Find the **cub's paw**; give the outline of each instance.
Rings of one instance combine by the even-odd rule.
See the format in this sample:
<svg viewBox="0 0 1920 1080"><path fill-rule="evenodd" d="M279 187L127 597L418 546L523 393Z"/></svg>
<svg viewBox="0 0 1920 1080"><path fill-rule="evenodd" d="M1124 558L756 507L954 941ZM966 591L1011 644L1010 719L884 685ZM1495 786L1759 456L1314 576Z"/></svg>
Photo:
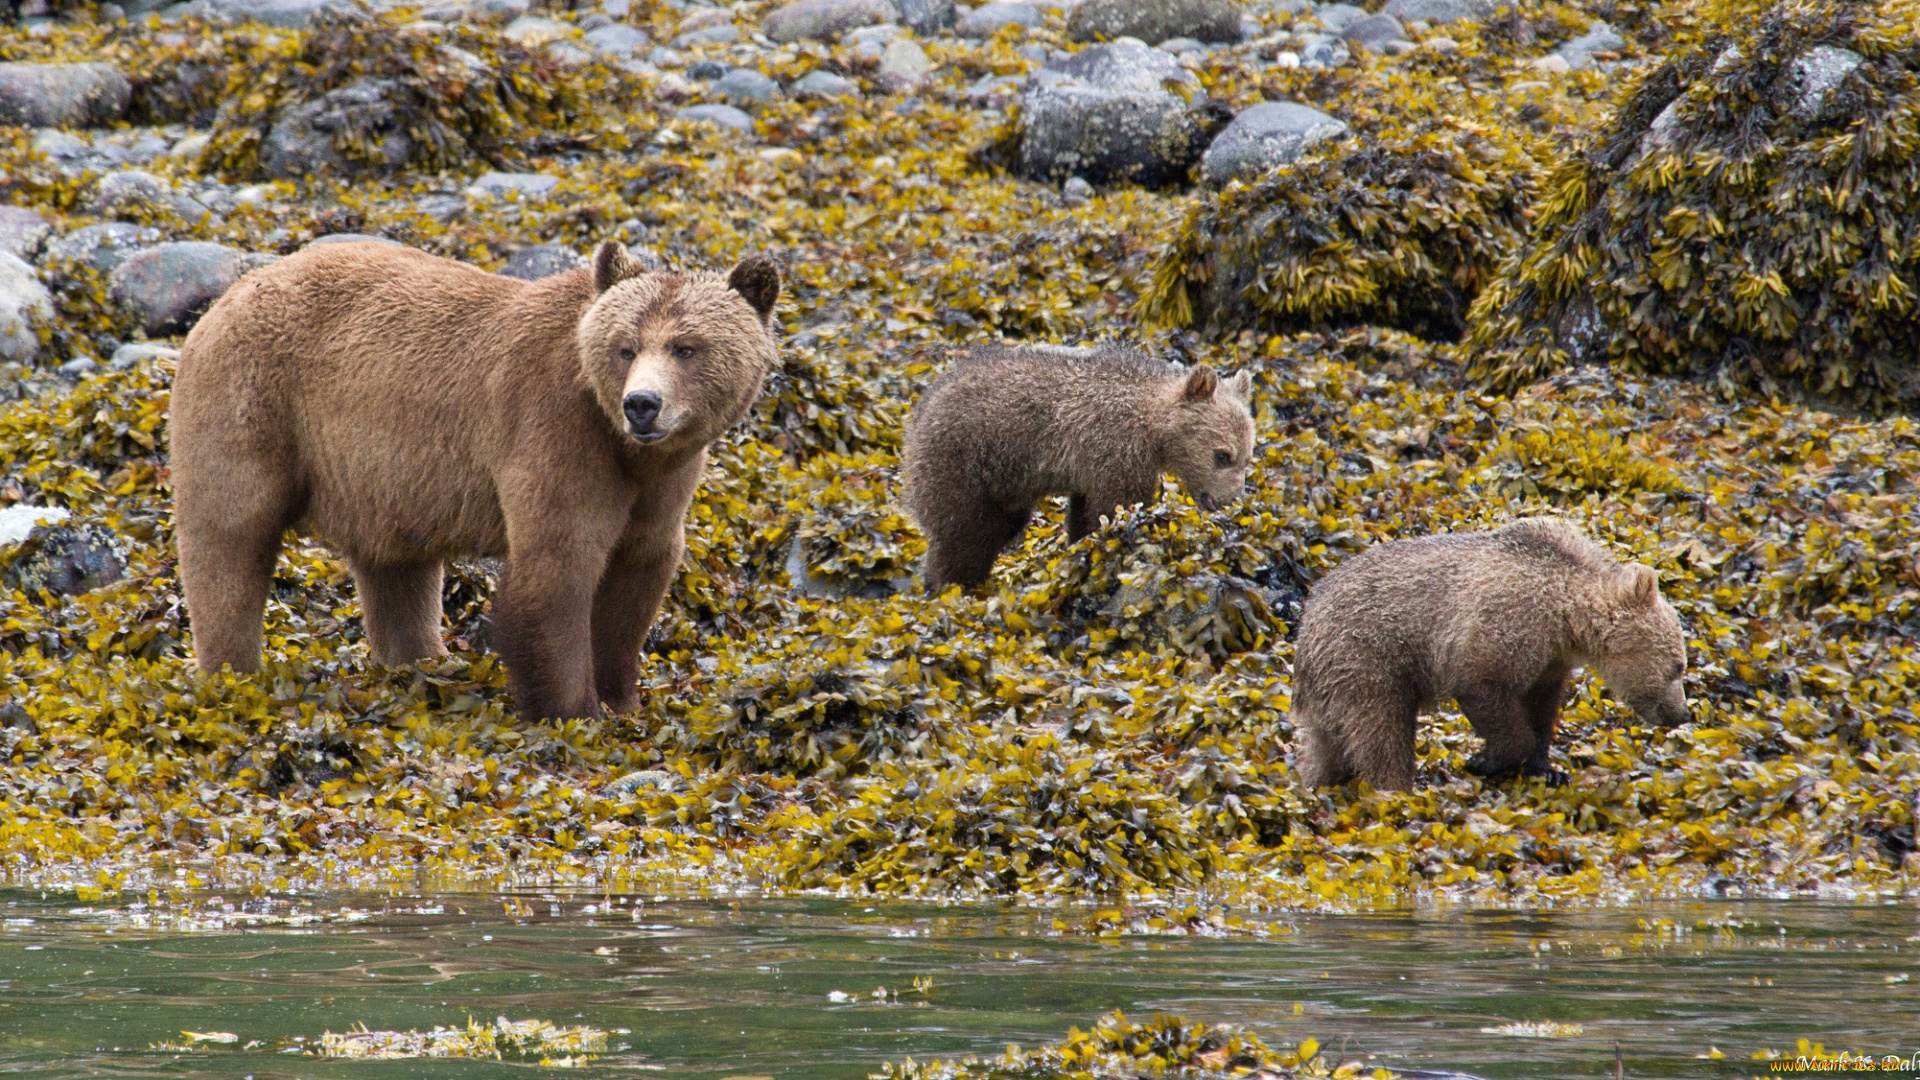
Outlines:
<svg viewBox="0 0 1920 1080"><path fill-rule="evenodd" d="M1530 768L1524 771L1526 776L1542 779L1548 787L1560 787L1570 782L1572 776L1565 770L1550 766L1543 769Z"/></svg>

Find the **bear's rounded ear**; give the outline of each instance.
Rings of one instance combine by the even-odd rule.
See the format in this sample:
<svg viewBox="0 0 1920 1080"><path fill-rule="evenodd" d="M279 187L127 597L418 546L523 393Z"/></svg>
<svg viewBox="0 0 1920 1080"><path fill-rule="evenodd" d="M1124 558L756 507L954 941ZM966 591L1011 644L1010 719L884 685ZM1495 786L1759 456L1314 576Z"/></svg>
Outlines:
<svg viewBox="0 0 1920 1080"><path fill-rule="evenodd" d="M1249 370L1244 369L1222 382L1229 394L1244 404L1250 402L1251 382L1251 374Z"/></svg>
<svg viewBox="0 0 1920 1080"><path fill-rule="evenodd" d="M595 292L602 293L620 281L643 272L644 268L638 260L634 259L624 246L617 242L609 240L602 243L596 251L593 260L593 280Z"/></svg>
<svg viewBox="0 0 1920 1080"><path fill-rule="evenodd" d="M745 299L763 321L770 323L773 310L779 295L781 286L778 268L771 260L763 256L749 256L737 264L730 273L728 279L729 285Z"/></svg>
<svg viewBox="0 0 1920 1080"><path fill-rule="evenodd" d="M1183 397L1187 402L1204 402L1212 399L1215 395L1219 382L1216 372L1208 365L1202 364L1191 369L1184 386Z"/></svg>
<svg viewBox="0 0 1920 1080"><path fill-rule="evenodd" d="M1619 593L1620 600L1623 604L1634 607L1650 606L1658 597L1658 573L1654 568L1640 563L1634 563L1627 568L1629 576L1621 585Z"/></svg>

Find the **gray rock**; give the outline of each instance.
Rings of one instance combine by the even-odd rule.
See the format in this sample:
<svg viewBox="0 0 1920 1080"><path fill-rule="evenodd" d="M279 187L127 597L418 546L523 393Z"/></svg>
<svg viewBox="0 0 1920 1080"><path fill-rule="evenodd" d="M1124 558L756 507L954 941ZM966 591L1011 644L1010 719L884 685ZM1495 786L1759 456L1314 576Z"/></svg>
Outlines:
<svg viewBox="0 0 1920 1080"><path fill-rule="evenodd" d="M123 117L131 96L131 82L114 67L104 63L7 63L0 63L0 123L25 126L82 127L111 124Z"/></svg>
<svg viewBox="0 0 1920 1080"><path fill-rule="evenodd" d="M512 255L499 273L503 276L529 281L537 280L586 265L588 261L567 248L554 245L539 245L522 249Z"/></svg>
<svg viewBox="0 0 1920 1080"><path fill-rule="evenodd" d="M51 232L50 224L37 212L29 208L9 205L0 205L0 251L25 261L31 261L36 257Z"/></svg>
<svg viewBox="0 0 1920 1080"><path fill-rule="evenodd" d="M128 370L141 364L159 360L178 360L179 350L169 346L146 342L122 344L113 354L108 365L112 370L121 371Z"/></svg>
<svg viewBox="0 0 1920 1080"><path fill-rule="evenodd" d="M1864 62L1864 57L1855 51L1822 44L1794 59L1791 71L1798 92L1791 115L1806 121L1817 120L1825 110L1827 95Z"/></svg>
<svg viewBox="0 0 1920 1080"><path fill-rule="evenodd" d="M847 33L842 39L848 45L855 56L877 63L884 52L887 44L903 32L903 28L891 23L874 26L858 28Z"/></svg>
<svg viewBox="0 0 1920 1080"><path fill-rule="evenodd" d="M681 66L685 63L685 59L680 53L664 46L657 46L649 51L646 58L647 62L659 68L672 68Z"/></svg>
<svg viewBox="0 0 1920 1080"><path fill-rule="evenodd" d="M1186 37L1168 38L1158 43L1159 49L1174 55L1194 54L1203 55L1207 52L1207 46L1199 40Z"/></svg>
<svg viewBox="0 0 1920 1080"><path fill-rule="evenodd" d="M790 85L789 93L797 97L803 96L822 97L852 97L857 98L861 96L858 86L851 80L824 70L815 70Z"/></svg>
<svg viewBox="0 0 1920 1080"><path fill-rule="evenodd" d="M733 68L709 87L711 93L725 100L736 103L759 103L770 101L779 96L779 88L776 82L759 71L747 68Z"/></svg>
<svg viewBox="0 0 1920 1080"><path fill-rule="evenodd" d="M727 65L714 60L703 60L689 66L684 73L690 78L702 81L710 81L720 79L732 69Z"/></svg>
<svg viewBox="0 0 1920 1080"><path fill-rule="evenodd" d="M955 24L955 31L959 36L969 38L989 38L1006 25L1017 25L1027 28L1039 26L1042 18L1038 9L1029 4L1008 0L993 0L977 7L959 10Z"/></svg>
<svg viewBox="0 0 1920 1080"><path fill-rule="evenodd" d="M501 35L525 47L532 48L570 37L576 30L571 24L538 16L523 16L512 21L500 31Z"/></svg>
<svg viewBox="0 0 1920 1080"><path fill-rule="evenodd" d="M945 29L951 28L955 24L956 12L954 0L897 0L901 24L922 36L932 36Z"/></svg>
<svg viewBox="0 0 1920 1080"><path fill-rule="evenodd" d="M1219 184L1234 178L1253 178L1271 168L1291 162L1310 146L1345 133L1347 124L1308 106L1292 103L1262 103L1243 110L1215 138L1203 156L1203 168L1208 179Z"/></svg>
<svg viewBox="0 0 1920 1080"><path fill-rule="evenodd" d="M996 76L992 75L985 75L968 86L963 95L971 102L982 102L1002 94L1010 94L1024 87L1028 81L1025 76L1017 75Z"/></svg>
<svg viewBox="0 0 1920 1080"><path fill-rule="evenodd" d="M306 245L308 247L329 244L371 242L395 246L404 246L395 241L388 238L375 235L358 233L335 233L315 238Z"/></svg>
<svg viewBox="0 0 1920 1080"><path fill-rule="evenodd" d="M486 17L505 17L510 19L525 15L531 10L533 0L472 0L471 10L474 14Z"/></svg>
<svg viewBox="0 0 1920 1080"><path fill-rule="evenodd" d="M206 206L189 196L175 191L166 181L157 176L140 170L127 169L106 174L99 183L88 208L104 216L132 215L137 219L141 212L165 209L188 221L196 221L207 212Z"/></svg>
<svg viewBox="0 0 1920 1080"><path fill-rule="evenodd" d="M97 373L100 369L100 365L91 357L81 356L62 364L58 366L57 370L62 376L76 381L83 378Z"/></svg>
<svg viewBox="0 0 1920 1080"><path fill-rule="evenodd" d="M308 29L315 18L324 11L332 10L346 12L354 9L343 0L207 0L210 13L238 22L256 22L289 29Z"/></svg>
<svg viewBox="0 0 1920 1080"><path fill-rule="evenodd" d="M571 41L552 41L541 47L541 51L562 67L573 68L592 62L595 58L595 53Z"/></svg>
<svg viewBox="0 0 1920 1080"><path fill-rule="evenodd" d="M1377 51L1388 41L1405 40L1405 31L1399 22L1390 15L1373 15L1348 23L1336 32L1339 39Z"/></svg>
<svg viewBox="0 0 1920 1080"><path fill-rule="evenodd" d="M10 362L25 363L35 358L41 349L38 328L53 318L52 296L31 265L11 254L0 253L0 358Z"/></svg>
<svg viewBox="0 0 1920 1080"><path fill-rule="evenodd" d="M732 130L750 134L756 129L751 116L735 107L727 105L696 105L680 109L676 114L678 119L691 122L706 122Z"/></svg>
<svg viewBox="0 0 1920 1080"><path fill-rule="evenodd" d="M1380 9L1380 14L1391 16L1404 23L1418 20L1433 24L1480 19L1491 13L1497 4L1493 0L1391 0Z"/></svg>
<svg viewBox="0 0 1920 1080"><path fill-rule="evenodd" d="M615 24L615 20L602 12L593 12L578 20L576 24L583 34Z"/></svg>
<svg viewBox="0 0 1920 1080"><path fill-rule="evenodd" d="M42 525L57 525L70 518L70 511L62 507L16 504L0 509L0 547L10 547L25 541L35 527Z"/></svg>
<svg viewBox="0 0 1920 1080"><path fill-rule="evenodd" d="M1071 40L1086 41L1132 37L1150 44L1158 44L1173 38L1189 38L1204 42L1230 42L1239 40L1240 8L1231 0L1084 0L1068 18L1068 34Z"/></svg>
<svg viewBox="0 0 1920 1080"><path fill-rule="evenodd" d="M465 189L468 195L479 197L506 198L516 196L521 199L543 198L551 194L560 183L560 178L543 174L489 172L478 178Z"/></svg>
<svg viewBox="0 0 1920 1080"><path fill-rule="evenodd" d="M807 39L831 39L855 27L900 21L900 12L892 0L796 0L769 13L762 21L762 29L768 38L781 43L789 43Z"/></svg>
<svg viewBox="0 0 1920 1080"><path fill-rule="evenodd" d="M931 62L920 46L910 38L899 38L888 43L881 57L875 80L886 91L896 93L914 92L925 82L932 69Z"/></svg>
<svg viewBox="0 0 1920 1080"><path fill-rule="evenodd" d="M628 25L615 23L586 32L583 40L595 51L604 55L616 57L627 57L635 55L649 44L649 38L646 33Z"/></svg>
<svg viewBox="0 0 1920 1080"><path fill-rule="evenodd" d="M1153 187L1181 180L1198 154L1204 137L1204 119L1182 97L1168 91L1163 84L1171 80L1196 85L1198 80L1171 55L1132 40L1089 46L1053 68L1036 70L1021 101L1018 172L1029 179L1058 181L1075 174L1094 184L1126 179Z"/></svg>
<svg viewBox="0 0 1920 1080"><path fill-rule="evenodd" d="M1566 61L1570 70L1580 70L1592 66L1594 53L1603 51L1618 52L1627 46L1627 41L1603 22L1595 22L1587 33L1564 43L1553 52Z"/></svg>
<svg viewBox="0 0 1920 1080"><path fill-rule="evenodd" d="M166 243L139 251L118 265L109 278L108 297L149 336L165 336L187 331L204 311L257 261L241 251L218 244L191 241Z"/></svg>
<svg viewBox="0 0 1920 1080"><path fill-rule="evenodd" d="M1078 176L1072 176L1064 183L1062 193L1064 202L1072 206L1082 205L1090 201L1094 194L1094 187L1083 178Z"/></svg>
<svg viewBox="0 0 1920 1080"><path fill-rule="evenodd" d="M120 580L125 575L125 568L111 532L97 526L40 525L35 527L21 543L0 580L32 597L42 591L56 596L80 594Z"/></svg>
<svg viewBox="0 0 1920 1080"><path fill-rule="evenodd" d="M392 171L403 167L413 154L413 142L388 96L397 88L391 81L360 79L312 101L283 111L273 124L262 144L261 163L263 171L273 178L296 179L319 174L350 174L368 171ZM378 158L371 162L350 161L333 147L334 134L348 127L381 133Z"/></svg>
<svg viewBox="0 0 1920 1080"><path fill-rule="evenodd" d="M1350 4L1343 3L1323 4L1312 12L1327 31L1336 32L1348 25L1369 16L1365 10Z"/></svg>
<svg viewBox="0 0 1920 1080"><path fill-rule="evenodd" d="M689 31L676 35L671 42L673 48L682 49L698 45L727 44L739 40L740 34L739 28L731 23L724 23Z"/></svg>
<svg viewBox="0 0 1920 1080"><path fill-rule="evenodd" d="M162 240L162 235L158 230L125 222L112 222L80 228L46 243L42 260L52 268L87 267L102 275L108 275L138 248Z"/></svg>

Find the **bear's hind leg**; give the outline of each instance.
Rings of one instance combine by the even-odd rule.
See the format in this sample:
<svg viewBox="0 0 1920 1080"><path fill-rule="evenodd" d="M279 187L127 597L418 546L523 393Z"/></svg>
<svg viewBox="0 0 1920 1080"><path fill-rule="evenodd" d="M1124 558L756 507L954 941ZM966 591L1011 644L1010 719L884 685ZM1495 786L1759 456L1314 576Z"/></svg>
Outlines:
<svg viewBox="0 0 1920 1080"><path fill-rule="evenodd" d="M940 528L929 536L924 575L929 591L937 593L953 583L969 588L985 583L997 558L1025 529L1031 516L1031 507L1009 512L983 502L969 513L943 515Z"/></svg>
<svg viewBox="0 0 1920 1080"><path fill-rule="evenodd" d="M375 661L391 667L448 654L441 636L442 604L442 566L438 561L392 565L375 565L351 559L350 563L361 602L365 626Z"/></svg>
<svg viewBox="0 0 1920 1080"><path fill-rule="evenodd" d="M203 496L194 488L176 492L176 519L181 584L188 612L196 663L201 671L216 671L229 664L235 672L251 672L259 669L263 635L263 616L285 527L293 514L269 480L245 485L246 469L234 466L235 479L218 506L215 493ZM230 497L234 491L262 491L258 499L236 504Z"/></svg>
<svg viewBox="0 0 1920 1080"><path fill-rule="evenodd" d="M1545 777L1550 785L1558 786L1570 779L1567 772L1551 767L1550 752L1556 731L1558 717L1566 698L1570 681L1570 673L1560 672L1546 675L1528 691L1522 702L1534 740L1534 751L1522 767L1525 774Z"/></svg>
<svg viewBox="0 0 1920 1080"><path fill-rule="evenodd" d="M1310 788L1337 786L1353 778L1357 774L1335 734L1325 729L1324 723L1315 716L1296 709L1294 719L1299 738L1299 748L1296 754L1296 766L1303 783Z"/></svg>
<svg viewBox="0 0 1920 1080"><path fill-rule="evenodd" d="M1347 757L1360 777L1377 791L1407 791L1415 788L1416 758L1415 738L1418 715L1417 705L1409 701L1388 700L1351 710L1341 719Z"/></svg>

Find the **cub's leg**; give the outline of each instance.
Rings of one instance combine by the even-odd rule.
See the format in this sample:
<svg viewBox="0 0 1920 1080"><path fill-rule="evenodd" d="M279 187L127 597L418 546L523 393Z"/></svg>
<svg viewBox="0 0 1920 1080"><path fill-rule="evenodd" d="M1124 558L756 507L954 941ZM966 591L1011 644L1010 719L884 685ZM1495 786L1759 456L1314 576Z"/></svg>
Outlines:
<svg viewBox="0 0 1920 1080"><path fill-rule="evenodd" d="M1485 745L1467 764L1468 771L1481 777L1492 778L1518 773L1536 755L1535 732L1521 695L1503 687L1486 687L1458 696L1459 704Z"/></svg>
<svg viewBox="0 0 1920 1080"><path fill-rule="evenodd" d="M1397 696L1349 708L1339 719L1346 756L1359 776L1379 791L1411 790L1415 787L1417 703Z"/></svg>
<svg viewBox="0 0 1920 1080"><path fill-rule="evenodd" d="M1347 757L1337 733L1329 730L1317 714L1297 711L1294 716L1299 742L1296 763L1302 781L1309 787L1324 787L1342 785L1356 775L1356 770Z"/></svg>
<svg viewBox="0 0 1920 1080"><path fill-rule="evenodd" d="M1570 672L1551 672L1528 691L1522 702L1534 740L1534 751L1522 767L1525 774L1545 777L1549 783L1556 786L1570 779L1566 771L1551 767L1550 752L1557 726L1558 717L1566 699L1570 682Z"/></svg>
<svg viewBox="0 0 1920 1080"><path fill-rule="evenodd" d="M639 707L637 687L640 650L680 564L684 545L678 522L671 536L651 544L628 544L616 550L593 598L592 619L593 674L597 699L613 714L628 713Z"/></svg>
<svg viewBox="0 0 1920 1080"><path fill-rule="evenodd" d="M232 462L222 475L200 478L197 471L186 474L176 488L175 503L181 582L188 611L197 666L204 671L218 671L225 664L237 672L252 672L259 668L265 606L284 530L298 513L293 491L266 471L244 460Z"/></svg>
<svg viewBox="0 0 1920 1080"><path fill-rule="evenodd" d="M1153 487L1131 488L1122 486L1070 496L1067 524L1069 542L1076 541L1098 529L1100 517L1114 515L1117 508L1146 502L1154 495Z"/></svg>
<svg viewBox="0 0 1920 1080"><path fill-rule="evenodd" d="M1069 542L1076 542L1093 532L1098 526L1098 515L1090 512L1087 496L1079 494L1070 495L1066 524L1067 534Z"/></svg>
<svg viewBox="0 0 1920 1080"><path fill-rule="evenodd" d="M391 565L377 565L353 559L350 564L355 579L374 660L382 665L395 666L447 654L441 635L442 607L442 566L438 561Z"/></svg>
<svg viewBox="0 0 1920 1080"><path fill-rule="evenodd" d="M937 526L930 531L925 569L928 590L937 593L953 583L971 588L986 582L997 556L1024 531L1031 516L1031 506L1010 512L982 500L963 511L942 514Z"/></svg>

